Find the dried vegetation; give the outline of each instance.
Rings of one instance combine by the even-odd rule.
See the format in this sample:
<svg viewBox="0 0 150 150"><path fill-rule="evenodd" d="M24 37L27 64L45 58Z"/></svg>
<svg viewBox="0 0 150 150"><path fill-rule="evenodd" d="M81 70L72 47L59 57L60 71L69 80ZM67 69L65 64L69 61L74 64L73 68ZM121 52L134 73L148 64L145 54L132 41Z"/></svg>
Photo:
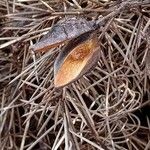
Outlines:
<svg viewBox="0 0 150 150"><path fill-rule="evenodd" d="M150 149L150 4L149 0L132 0L124 1L118 0L114 1L108 0L55 0L51 1L47 0L1 0L0 3L0 97L0 150L50 150L62 149L71 150L97 150L146 150ZM46 52L34 53L29 50L29 46L35 43L60 20L69 15L81 16L89 20L95 20L102 24L99 29L99 40L101 47L100 54L100 58L95 68L77 81L61 89L55 89L54 84L53 69L53 65L56 58L63 45Z"/></svg>

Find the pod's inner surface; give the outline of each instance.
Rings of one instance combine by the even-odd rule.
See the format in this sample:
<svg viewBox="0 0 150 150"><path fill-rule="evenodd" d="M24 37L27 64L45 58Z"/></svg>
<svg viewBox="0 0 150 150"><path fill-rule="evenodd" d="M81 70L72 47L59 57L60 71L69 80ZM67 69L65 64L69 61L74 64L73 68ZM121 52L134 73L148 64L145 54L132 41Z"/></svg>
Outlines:
<svg viewBox="0 0 150 150"><path fill-rule="evenodd" d="M58 87L63 86L71 82L77 78L80 74L81 72L87 64L88 60L92 57L93 52L95 51L98 46L97 41L97 36L86 41L74 48L71 52L65 59L57 73L55 77L55 87Z"/></svg>

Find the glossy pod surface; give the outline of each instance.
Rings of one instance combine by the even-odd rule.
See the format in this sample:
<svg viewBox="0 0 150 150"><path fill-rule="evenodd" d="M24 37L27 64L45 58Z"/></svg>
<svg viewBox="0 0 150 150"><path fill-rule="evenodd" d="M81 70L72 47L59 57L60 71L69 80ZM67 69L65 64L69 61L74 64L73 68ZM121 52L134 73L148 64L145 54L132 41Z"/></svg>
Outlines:
<svg viewBox="0 0 150 150"><path fill-rule="evenodd" d="M97 62L99 59L99 55L100 47L98 42L98 38L95 32L87 32L70 41L69 42L60 53L57 58L54 65L54 83L56 88L62 87L78 79L83 75L89 71Z"/></svg>

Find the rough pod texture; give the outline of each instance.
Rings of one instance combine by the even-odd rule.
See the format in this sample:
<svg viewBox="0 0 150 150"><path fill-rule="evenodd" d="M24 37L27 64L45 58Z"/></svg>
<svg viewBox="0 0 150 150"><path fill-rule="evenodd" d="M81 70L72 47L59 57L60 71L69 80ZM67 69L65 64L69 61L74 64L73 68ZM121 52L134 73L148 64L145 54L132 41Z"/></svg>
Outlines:
<svg viewBox="0 0 150 150"><path fill-rule="evenodd" d="M67 41L80 35L84 33L95 29L95 22L93 21L87 21L87 20L83 18L73 17L67 17L69 18L65 18L60 21L55 25L52 28L45 36L43 36L39 42L31 46L30 49L31 49L36 52L37 51L46 51L50 49L58 46L66 41Z"/></svg>

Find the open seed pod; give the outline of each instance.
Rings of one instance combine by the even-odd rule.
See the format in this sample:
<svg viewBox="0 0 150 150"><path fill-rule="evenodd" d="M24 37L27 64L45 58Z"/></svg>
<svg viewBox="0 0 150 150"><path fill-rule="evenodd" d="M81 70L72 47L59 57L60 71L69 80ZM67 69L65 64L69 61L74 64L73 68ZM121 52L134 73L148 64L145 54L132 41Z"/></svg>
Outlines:
<svg viewBox="0 0 150 150"><path fill-rule="evenodd" d="M56 88L62 87L78 79L83 75L89 71L97 63L99 59L100 50L100 46L98 42L98 38L96 32L90 32L87 32L70 41L69 42L60 53L56 59L55 63L54 64L54 83Z"/></svg>
<svg viewBox="0 0 150 150"><path fill-rule="evenodd" d="M86 19L82 18L73 17L71 18L65 18L61 20L55 25L53 27L45 36L43 36L39 42L31 46L30 49L32 49L34 51L46 51L52 48L56 47L64 42L76 37L84 33L95 29L94 22L95 21L87 21Z"/></svg>

